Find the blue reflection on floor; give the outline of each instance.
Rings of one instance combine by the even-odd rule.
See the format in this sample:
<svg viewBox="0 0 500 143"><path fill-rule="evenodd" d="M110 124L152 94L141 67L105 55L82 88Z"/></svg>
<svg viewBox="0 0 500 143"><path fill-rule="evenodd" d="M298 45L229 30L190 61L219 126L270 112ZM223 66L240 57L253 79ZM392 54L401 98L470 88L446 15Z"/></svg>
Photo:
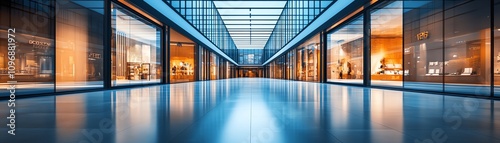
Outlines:
<svg viewBox="0 0 500 143"><path fill-rule="evenodd" d="M500 142L500 102L491 100L396 91L283 80L251 78L246 78L176 84L67 95L18 99L16 103L16 136L7 135L7 101L0 101L0 115L5 116L0 119L0 142L52 142L101 143L192 142L254 143L335 142L353 143L362 142L378 142L382 143L403 142Z"/></svg>

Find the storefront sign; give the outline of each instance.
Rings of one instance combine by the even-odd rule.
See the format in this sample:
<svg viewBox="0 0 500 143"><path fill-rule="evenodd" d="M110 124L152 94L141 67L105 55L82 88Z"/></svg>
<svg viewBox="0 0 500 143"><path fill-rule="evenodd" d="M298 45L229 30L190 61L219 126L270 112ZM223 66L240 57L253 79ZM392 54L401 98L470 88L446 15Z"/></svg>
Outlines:
<svg viewBox="0 0 500 143"><path fill-rule="evenodd" d="M429 32L427 31L422 32L418 33L416 37L417 37L417 40L421 40L428 39L429 35Z"/></svg>
<svg viewBox="0 0 500 143"><path fill-rule="evenodd" d="M31 46L32 44L34 48L47 49L51 46L51 43L47 42L38 41L34 40L29 40L28 44L29 43Z"/></svg>
<svg viewBox="0 0 500 143"><path fill-rule="evenodd" d="M97 53L89 53L88 58L100 59L101 58L101 54Z"/></svg>

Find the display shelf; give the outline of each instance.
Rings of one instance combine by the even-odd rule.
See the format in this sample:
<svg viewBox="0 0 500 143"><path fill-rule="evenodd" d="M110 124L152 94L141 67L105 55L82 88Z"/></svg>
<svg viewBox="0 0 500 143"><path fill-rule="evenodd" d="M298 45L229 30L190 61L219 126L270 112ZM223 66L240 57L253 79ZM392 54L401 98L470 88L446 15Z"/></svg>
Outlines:
<svg viewBox="0 0 500 143"><path fill-rule="evenodd" d="M398 81L402 80L403 76L401 75L371 75L371 79L374 80L387 80L394 81Z"/></svg>

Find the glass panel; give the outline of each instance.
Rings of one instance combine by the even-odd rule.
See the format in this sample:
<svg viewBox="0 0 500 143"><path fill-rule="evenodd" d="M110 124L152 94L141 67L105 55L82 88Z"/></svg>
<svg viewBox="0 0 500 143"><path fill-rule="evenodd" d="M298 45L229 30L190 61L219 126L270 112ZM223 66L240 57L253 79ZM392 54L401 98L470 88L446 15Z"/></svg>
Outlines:
<svg viewBox="0 0 500 143"><path fill-rule="evenodd" d="M403 38L402 30L403 26L402 24L403 16L402 1L394 1L375 9L371 14L371 85L382 86L387 86L402 87L403 68L402 63Z"/></svg>
<svg viewBox="0 0 500 143"><path fill-rule="evenodd" d="M320 34L318 34L301 45L300 44L297 55L300 57L297 59L298 69L298 75L297 76L298 80L307 81L312 81L317 82L319 81L319 77L320 55Z"/></svg>
<svg viewBox="0 0 500 143"><path fill-rule="evenodd" d="M282 70L283 64L283 56L282 56L278 58L277 59L275 62L274 72L276 80L277 79L282 79L283 77L283 75L284 71Z"/></svg>
<svg viewBox="0 0 500 143"><path fill-rule="evenodd" d="M327 37L327 81L332 82L337 82L357 84L363 84L363 17L360 17L348 23L334 32L328 34Z"/></svg>
<svg viewBox="0 0 500 143"><path fill-rule="evenodd" d="M54 32L53 14L50 10L54 8L53 1L23 0L25 1L8 1L0 3L0 89L0 96L9 96L8 91L3 89L9 89L11 84L7 81L18 81L15 85L15 95L21 95L54 92Z"/></svg>
<svg viewBox="0 0 500 143"><path fill-rule="evenodd" d="M104 36L103 32L104 14L103 15L104 2L93 2L93 6L89 7L80 1L68 0L60 0L57 5L59 11L56 16L56 66L56 90L61 91L90 88L103 88L103 40Z"/></svg>
<svg viewBox="0 0 500 143"><path fill-rule="evenodd" d="M212 53L211 52L210 61L210 79L213 80L217 80L218 78L218 58L216 54Z"/></svg>
<svg viewBox="0 0 500 143"><path fill-rule="evenodd" d="M170 79L171 83L186 82L195 80L195 45L192 40L189 39L172 29L170 31L170 68Z"/></svg>
<svg viewBox="0 0 500 143"><path fill-rule="evenodd" d="M443 30L442 13L441 11L443 4L441 0L431 0L429 1L403 1L404 13L403 12L404 36L404 88L409 89L436 91L442 92L443 90L443 42L442 38Z"/></svg>
<svg viewBox="0 0 500 143"><path fill-rule="evenodd" d="M112 63L112 86L117 86L132 85L154 83L160 83L160 76L156 74L161 72L160 39L161 29L157 26L150 23L127 10L113 3L112 18Z"/></svg>
<svg viewBox="0 0 500 143"><path fill-rule="evenodd" d="M446 0L445 5L451 8L445 10L444 30L445 44L444 64L445 86L445 92L450 92L464 94L464 93L469 94L489 96L490 92L491 63L490 26L491 19L490 14L490 7L485 5L490 5L490 1L484 1Z"/></svg>
<svg viewBox="0 0 500 143"><path fill-rule="evenodd" d="M296 67L295 60L296 62L295 50L293 50L288 53L289 59L289 68L290 68L289 72L290 76L289 78L292 80L296 80Z"/></svg>
<svg viewBox="0 0 500 143"><path fill-rule="evenodd" d="M494 95L498 97L499 95L500 97L500 0L495 0L494 8L495 12L494 19L494 37L495 35L494 42L494 55L493 59L494 65L494 80L495 90Z"/></svg>

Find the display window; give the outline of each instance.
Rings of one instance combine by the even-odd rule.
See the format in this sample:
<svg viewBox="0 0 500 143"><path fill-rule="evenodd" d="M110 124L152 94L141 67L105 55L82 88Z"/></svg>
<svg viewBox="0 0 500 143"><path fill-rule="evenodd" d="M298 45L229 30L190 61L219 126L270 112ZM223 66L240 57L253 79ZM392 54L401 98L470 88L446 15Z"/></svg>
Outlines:
<svg viewBox="0 0 500 143"><path fill-rule="evenodd" d="M206 80L208 79L207 75L208 71L209 58L210 52L208 50L201 46L199 46L200 60L199 65L200 63L200 74L200 80Z"/></svg>
<svg viewBox="0 0 500 143"><path fill-rule="evenodd" d="M405 11L403 14L404 49L403 50L404 69L403 73L404 77L404 88L409 89L433 91L443 92L443 57L443 15L442 10L443 4L443 0L433 0L424 2L416 6L414 4L407 2L403 2L403 6Z"/></svg>
<svg viewBox="0 0 500 143"><path fill-rule="evenodd" d="M391 2L385 3L372 10L370 14L371 19L370 23L371 29L370 41L371 55L371 85L380 86L384 86L403 87L403 47L403 25L402 21L403 17L403 1L393 1Z"/></svg>
<svg viewBox="0 0 500 143"><path fill-rule="evenodd" d="M27 0L23 1L8 1L0 3L0 88L7 89L11 86L7 81L17 81L16 86L16 95L36 94L54 92L54 82L55 62L54 51L55 47L54 32L54 12L49 10L54 8L54 1L46 1ZM9 96L9 90L0 90L0 96Z"/></svg>
<svg viewBox="0 0 500 143"><path fill-rule="evenodd" d="M184 82L195 81L195 51L195 46L194 42L183 35L172 29L170 31L170 82L173 83Z"/></svg>
<svg viewBox="0 0 500 143"><path fill-rule="evenodd" d="M405 9L409 9L403 14L404 32L404 59L405 63L404 68L404 88L445 92L454 93L489 96L491 92L490 88L491 80L491 43L491 31L490 27L491 21L491 12L489 7L484 7L484 5L489 5L490 1L446 1L434 0L423 3L417 7L412 4L404 4Z"/></svg>
<svg viewBox="0 0 500 143"><path fill-rule="evenodd" d="M91 7L81 5L78 1L70 0L60 0L57 5L59 10L56 14L56 91L63 91L79 89L96 88L103 88L103 58L104 20L104 15L102 12L104 8L104 2L97 2Z"/></svg>
<svg viewBox="0 0 500 143"><path fill-rule="evenodd" d="M444 20L444 36L445 40L444 45L444 61L441 62L444 66L444 71L440 72L444 75L445 87L445 92L458 93L464 93L476 95L483 95L490 96L490 90L491 76L490 65L492 60L490 55L491 53L491 28L491 14L490 7L485 5L490 5L490 1L463 1L445 1Z"/></svg>
<svg viewBox="0 0 500 143"><path fill-rule="evenodd" d="M210 58L210 78L211 80L215 80L219 79L219 75L217 74L219 74L218 70L219 62L218 63L219 59L218 57L215 53L211 53Z"/></svg>
<svg viewBox="0 0 500 143"><path fill-rule="evenodd" d="M282 64L283 56L281 56L276 59L278 60L275 60L274 65L274 78L277 79L282 79L282 75L283 73L282 68Z"/></svg>
<svg viewBox="0 0 500 143"><path fill-rule="evenodd" d="M270 63L269 66L269 71L268 69L269 73L269 77L271 78L275 78L275 61L274 61Z"/></svg>
<svg viewBox="0 0 500 143"><path fill-rule="evenodd" d="M363 21L363 17L358 17L339 28L328 34L327 35L327 72L327 82L337 82L357 84L363 84Z"/></svg>
<svg viewBox="0 0 500 143"><path fill-rule="evenodd" d="M494 32L493 34L494 38L493 43L494 41L494 51L493 55L495 55L492 57L493 61L492 60L494 67L493 71L494 79L494 96L500 97L500 13L500 0L495 0L494 3L494 14L495 12L494 19L494 26L495 26L493 30Z"/></svg>
<svg viewBox="0 0 500 143"><path fill-rule="evenodd" d="M161 82L161 66L162 66L161 62L160 35L162 30L157 26L138 16L118 5L114 3L112 5L112 48L111 52L112 64L112 86L118 86L142 84L159 83Z"/></svg>
<svg viewBox="0 0 500 143"><path fill-rule="evenodd" d="M296 61L295 53L296 55L295 51L291 50L293 51L288 52L288 56L287 61L288 59L287 64L288 62L287 71L288 75L287 79L292 80L297 80L295 79L296 75L295 73L296 71L295 66L296 68L295 62L296 64L295 59Z"/></svg>
<svg viewBox="0 0 500 143"><path fill-rule="evenodd" d="M296 50L296 52L294 56L296 55L296 76L295 76L297 80L306 81L310 81L319 82L319 77L320 55L320 34L317 34L312 38L308 40L301 45Z"/></svg>

